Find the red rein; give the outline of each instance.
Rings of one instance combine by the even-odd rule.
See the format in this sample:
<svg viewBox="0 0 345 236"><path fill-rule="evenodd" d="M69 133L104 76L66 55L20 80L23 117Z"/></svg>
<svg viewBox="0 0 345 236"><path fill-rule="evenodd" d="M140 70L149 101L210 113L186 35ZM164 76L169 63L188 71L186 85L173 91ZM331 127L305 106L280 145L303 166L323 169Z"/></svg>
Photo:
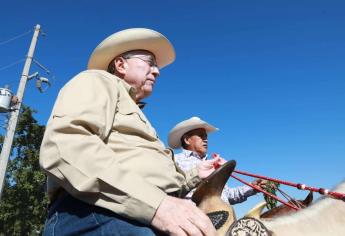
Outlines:
<svg viewBox="0 0 345 236"><path fill-rule="evenodd" d="M239 177L232 175L230 176L236 179L244 184L245 184L260 192L261 192L275 199L285 205L297 211L298 209L299 211L299 208L287 202L286 202L278 197L256 186L251 184L252 183L247 182L242 179L239 178Z"/></svg>
<svg viewBox="0 0 345 236"><path fill-rule="evenodd" d="M329 191L328 189L320 188L316 188L307 186L304 184L298 184L286 181L284 181L276 179L263 176L252 174L245 172L237 170L232 171L239 174L250 176L253 177L267 180L290 186L295 187L298 189L303 190L308 190L332 197L336 199L339 199L345 201L345 194L342 193Z"/></svg>
<svg viewBox="0 0 345 236"><path fill-rule="evenodd" d="M345 201L345 194L336 192L329 191L328 189L320 188L316 188L307 186L304 184L297 184L268 177L244 172L245 171L234 170L233 172L235 173L244 175L275 182L278 183L294 187L301 190L308 190L332 197L332 198L339 199ZM276 196L272 194L267 192L261 188L254 185L250 183L245 181L237 176L232 175L230 176L245 184L260 192L261 192L275 199L285 205L295 210L301 209L289 203L282 200ZM218 161L214 163L214 168L217 169L222 165ZM213 154L212 157L215 158L220 155L216 154Z"/></svg>

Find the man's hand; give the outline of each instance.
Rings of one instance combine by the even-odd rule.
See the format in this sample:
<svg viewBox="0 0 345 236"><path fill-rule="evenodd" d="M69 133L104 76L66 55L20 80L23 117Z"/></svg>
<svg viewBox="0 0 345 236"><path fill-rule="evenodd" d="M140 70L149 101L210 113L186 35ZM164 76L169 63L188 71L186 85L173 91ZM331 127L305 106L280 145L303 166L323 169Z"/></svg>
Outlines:
<svg viewBox="0 0 345 236"><path fill-rule="evenodd" d="M226 160L225 160L218 155L214 155L212 160L207 160L200 162L197 166L198 174L201 179L203 179L207 177L216 169L226 162Z"/></svg>
<svg viewBox="0 0 345 236"><path fill-rule="evenodd" d="M181 199L173 197L166 196L159 206L151 223L153 227L154 227L170 235L177 236L201 236L205 235L210 236L216 236L216 231L209 218L199 209L196 206L192 201L188 200Z"/></svg>
<svg viewBox="0 0 345 236"><path fill-rule="evenodd" d="M260 179L256 179L251 183L254 185L255 185L261 189L265 189L266 186L268 182L267 180Z"/></svg>

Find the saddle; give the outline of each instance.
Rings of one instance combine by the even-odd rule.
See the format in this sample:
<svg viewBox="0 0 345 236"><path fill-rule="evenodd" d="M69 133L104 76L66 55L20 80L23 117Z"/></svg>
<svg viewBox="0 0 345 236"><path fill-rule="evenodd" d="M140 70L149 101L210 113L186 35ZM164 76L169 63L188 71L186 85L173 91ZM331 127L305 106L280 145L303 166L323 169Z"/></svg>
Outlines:
<svg viewBox="0 0 345 236"><path fill-rule="evenodd" d="M216 229L219 236L226 234L230 226L236 219L234 211L232 207L221 199L221 195L224 187L234 169L236 165L236 161L232 160L224 164L216 170L209 176L200 183L197 188L192 197L192 201L205 213L208 215Z"/></svg>
<svg viewBox="0 0 345 236"><path fill-rule="evenodd" d="M217 231L217 235L220 236L251 235L270 235L269 231L265 227L261 222L253 218L243 218L237 221L236 218L235 213L231 205L224 202L221 198L222 191L225 185L236 166L236 161L232 160L222 165L221 167L216 170L199 184L191 199L210 219ZM249 227L255 224L254 228Z"/></svg>

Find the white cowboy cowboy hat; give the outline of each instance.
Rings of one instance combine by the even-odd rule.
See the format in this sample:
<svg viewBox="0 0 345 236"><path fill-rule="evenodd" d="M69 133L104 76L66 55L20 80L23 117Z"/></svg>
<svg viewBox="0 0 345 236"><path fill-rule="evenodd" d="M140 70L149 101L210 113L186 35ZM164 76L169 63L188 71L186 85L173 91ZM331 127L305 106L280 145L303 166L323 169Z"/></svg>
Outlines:
<svg viewBox="0 0 345 236"><path fill-rule="evenodd" d="M164 36L158 32L150 29L142 28L132 28L117 32L111 35L102 41L94 50L89 59L88 65L88 69L96 69L107 70L108 66L112 59L121 54L128 51L137 50L145 50L149 51L154 54L159 68L162 68L167 65L173 62L175 58L175 52L173 47L169 40Z"/></svg>
<svg viewBox="0 0 345 236"><path fill-rule="evenodd" d="M179 123L173 128L170 131L168 137L168 143L170 147L175 149L181 147L181 137L186 133L192 130L196 129L201 128L205 129L207 133L212 132L220 130L219 129L213 126L202 120L198 117L193 117L191 118L183 121Z"/></svg>

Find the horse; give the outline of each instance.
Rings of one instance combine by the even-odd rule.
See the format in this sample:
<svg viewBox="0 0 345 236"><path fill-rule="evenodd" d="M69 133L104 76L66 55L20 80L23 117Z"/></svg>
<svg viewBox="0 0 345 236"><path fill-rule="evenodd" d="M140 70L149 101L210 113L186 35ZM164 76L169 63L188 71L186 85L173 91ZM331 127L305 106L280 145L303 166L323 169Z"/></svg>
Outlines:
<svg viewBox="0 0 345 236"><path fill-rule="evenodd" d="M300 210L293 214L272 219L264 219L256 220L255 218L245 217L237 221L235 213L232 207L221 200L221 192L228 179L236 166L236 162L232 160L224 164L203 181L197 188L191 199L193 200L200 209L204 211L210 218L217 231L218 236L254 235L262 236L264 235L285 236L289 235L300 236L319 236L324 235L341 236L345 236L345 202L343 201L326 197L318 201L307 208ZM333 191L345 192L345 180ZM253 228L245 232L240 229L242 225ZM249 231L254 233L247 233Z"/></svg>

